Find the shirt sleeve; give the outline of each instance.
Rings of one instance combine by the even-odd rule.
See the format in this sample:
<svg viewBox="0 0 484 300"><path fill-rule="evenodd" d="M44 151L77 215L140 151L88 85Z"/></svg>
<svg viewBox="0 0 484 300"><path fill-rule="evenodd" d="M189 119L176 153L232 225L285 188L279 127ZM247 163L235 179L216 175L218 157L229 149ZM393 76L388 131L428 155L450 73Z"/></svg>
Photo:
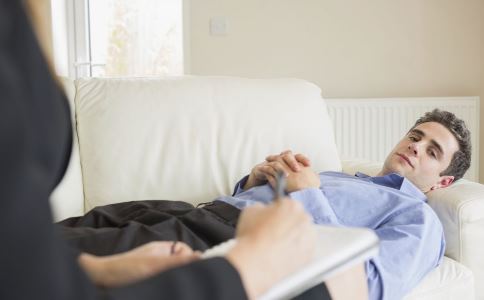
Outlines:
<svg viewBox="0 0 484 300"><path fill-rule="evenodd" d="M308 188L293 192L289 194L290 198L299 201L303 205L305 209L313 218L314 223L318 224L333 225L340 225L339 221L322 190L318 188Z"/></svg>
<svg viewBox="0 0 484 300"><path fill-rule="evenodd" d="M423 277L440 263L444 251L445 245L441 223L431 209L423 201L420 208L413 206L398 214L389 217L387 222L377 228L375 232L380 240L380 252L376 257L368 261L365 266L368 279L369 292L371 300L384 299L400 299L418 284Z"/></svg>

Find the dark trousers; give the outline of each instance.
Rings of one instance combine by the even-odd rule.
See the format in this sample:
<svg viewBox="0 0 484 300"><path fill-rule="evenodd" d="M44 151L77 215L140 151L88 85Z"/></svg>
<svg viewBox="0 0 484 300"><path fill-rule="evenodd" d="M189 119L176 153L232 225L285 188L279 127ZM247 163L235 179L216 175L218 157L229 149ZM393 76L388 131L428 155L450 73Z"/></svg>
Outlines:
<svg viewBox="0 0 484 300"><path fill-rule="evenodd" d="M96 255L109 255L124 252L151 241L182 241L194 249L202 251L234 237L236 225L240 214L240 210L230 205L220 201L209 202L199 209L186 202L159 200L128 202L96 207L84 216L67 219L58 223L60 229L70 245L81 251ZM326 286L321 284L300 295L295 299L330 299Z"/></svg>

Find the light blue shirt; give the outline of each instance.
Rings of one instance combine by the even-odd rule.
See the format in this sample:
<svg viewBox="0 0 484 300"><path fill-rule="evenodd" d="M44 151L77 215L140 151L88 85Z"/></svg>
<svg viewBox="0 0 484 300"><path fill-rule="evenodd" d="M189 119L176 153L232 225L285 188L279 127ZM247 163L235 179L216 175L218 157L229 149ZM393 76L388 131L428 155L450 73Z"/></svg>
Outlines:
<svg viewBox="0 0 484 300"><path fill-rule="evenodd" d="M380 250L378 256L365 263L371 300L384 299L393 300L402 298L417 285L426 274L439 265L445 250L445 243L442 225L433 210L426 203L426 196L408 180L395 173L380 177L372 177L359 173L353 176L337 172L323 172L319 174L321 183L320 188L309 188L290 193L290 197L301 202L316 224L369 228L374 230L380 240ZM242 209L257 202L270 203L274 196L272 188L267 184L255 187L245 191L241 188L247 179L245 176L237 185L233 196L223 196L216 199Z"/></svg>

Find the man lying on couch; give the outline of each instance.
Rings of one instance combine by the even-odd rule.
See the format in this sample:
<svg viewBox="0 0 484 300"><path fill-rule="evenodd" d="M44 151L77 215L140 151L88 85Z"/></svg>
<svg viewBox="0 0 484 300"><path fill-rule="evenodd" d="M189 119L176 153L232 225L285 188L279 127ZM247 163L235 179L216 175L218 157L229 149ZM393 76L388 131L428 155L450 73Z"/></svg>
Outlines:
<svg viewBox="0 0 484 300"><path fill-rule="evenodd" d="M463 121L457 119L452 113L435 110L422 116L391 152L386 159L382 169L375 178L359 173L354 176L335 172L323 172L318 175L309 168L309 160L302 155L294 155L289 151L269 157L262 163L255 166L250 174L239 182L232 197L222 197L218 199L241 209L256 202L269 202L272 196L270 185L274 186L276 172L284 172L287 176L287 191L290 197L301 202L312 216L315 223L342 226L367 227L374 230L380 239L380 254L366 263L370 299L400 299L414 287L431 270L439 264L444 253L445 244L442 225L434 212L426 203L425 193L435 189L444 188L463 176L470 165L471 153L470 134Z"/></svg>
<svg viewBox="0 0 484 300"><path fill-rule="evenodd" d="M223 196L201 208L195 208L187 203L171 201L139 201L115 204L97 208L80 218L72 218L60 223L65 226L63 231L71 244L88 253L99 255L113 254L128 250L152 240L180 240L197 250L204 250L234 236L236 223L241 209L254 204L271 202L274 196L272 188L276 171L286 172L287 190L290 197L301 202L312 216L315 223L339 226L366 227L374 230L380 239L380 254L365 264L370 299L400 299L414 287L426 274L441 262L445 246L442 225L433 211L426 203L425 193L431 190L448 186L454 181L461 178L470 165L470 134L463 122L450 113L435 110L418 119L414 126L395 147L386 160L378 177L371 177L358 173L354 176L333 172L323 172L318 175L309 168L309 160L301 155L294 155L290 152L268 157L267 161L254 167L251 173L237 184L233 196ZM86 225L101 230L85 230Z"/></svg>

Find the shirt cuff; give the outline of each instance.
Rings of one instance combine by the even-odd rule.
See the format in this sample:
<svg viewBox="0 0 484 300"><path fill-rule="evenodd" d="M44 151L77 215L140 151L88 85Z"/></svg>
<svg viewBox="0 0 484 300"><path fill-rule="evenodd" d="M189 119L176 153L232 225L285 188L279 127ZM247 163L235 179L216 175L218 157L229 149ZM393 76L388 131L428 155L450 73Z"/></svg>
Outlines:
<svg viewBox="0 0 484 300"><path fill-rule="evenodd" d="M314 223L319 224L335 225L339 225L339 222L332 208L329 204L328 200L323 193L319 188L308 188L296 191L289 194L290 198L299 201L303 205L305 209L313 218Z"/></svg>

